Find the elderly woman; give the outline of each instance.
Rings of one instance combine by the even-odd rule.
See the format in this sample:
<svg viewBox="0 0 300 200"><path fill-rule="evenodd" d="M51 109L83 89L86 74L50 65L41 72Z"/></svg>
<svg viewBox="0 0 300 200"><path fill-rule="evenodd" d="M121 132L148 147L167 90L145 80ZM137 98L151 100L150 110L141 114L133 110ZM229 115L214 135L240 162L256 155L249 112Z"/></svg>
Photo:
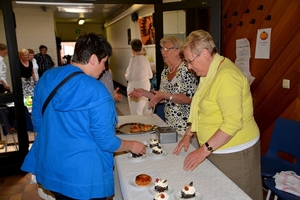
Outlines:
<svg viewBox="0 0 300 200"><path fill-rule="evenodd" d="M163 70L161 76L161 82L159 91L153 91L149 92L140 88L136 89L128 95L133 96L144 96L150 99L149 106L151 107L155 106L159 102L164 102L165 105L164 110L166 122L168 125L174 128L179 131L185 131L187 128L187 119L188 119L191 101L198 84L198 80L194 73L193 73L188 70L186 62L183 61L180 48L182 44L182 40L175 36L168 36L160 39L161 51L164 61L167 65Z"/></svg>
<svg viewBox="0 0 300 200"><path fill-rule="evenodd" d="M21 49L19 52L20 65L22 84L23 94L23 98L27 98L29 96L33 96L33 93L36 80L37 82L33 69L33 64L29 59L29 51L26 49Z"/></svg>
<svg viewBox="0 0 300 200"><path fill-rule="evenodd" d="M184 165L184 170L194 170L206 157L253 199L258 200L262 199L262 189L260 171L260 153L259 130L253 116L253 104L248 79L239 68L227 58L219 55L212 37L207 31L199 30L191 33L187 38L182 48L189 69L195 71L198 76L201 76L199 85L192 102L189 120L191 125L186 132L183 138L175 149L173 153L178 154L183 147L186 152L190 144L191 138L196 133L201 147L192 152L185 158Z"/></svg>

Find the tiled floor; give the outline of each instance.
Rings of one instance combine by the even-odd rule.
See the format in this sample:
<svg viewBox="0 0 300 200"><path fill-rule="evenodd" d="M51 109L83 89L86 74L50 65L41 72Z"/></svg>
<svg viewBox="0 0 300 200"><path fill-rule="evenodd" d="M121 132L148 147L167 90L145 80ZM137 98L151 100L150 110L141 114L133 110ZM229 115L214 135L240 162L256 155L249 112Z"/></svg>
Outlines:
<svg viewBox="0 0 300 200"><path fill-rule="evenodd" d="M31 184L31 174L29 174L23 173L5 177L0 177L0 200L39 200L43 199L38 195L38 185L36 184ZM126 97L124 97L121 101L117 101L116 103L117 111L119 115L129 115L130 113L128 105L128 102ZM265 198L267 193L264 189L263 191L264 195L264 200ZM272 196L271 199L275 199ZM119 199L115 199L113 200L117 200Z"/></svg>

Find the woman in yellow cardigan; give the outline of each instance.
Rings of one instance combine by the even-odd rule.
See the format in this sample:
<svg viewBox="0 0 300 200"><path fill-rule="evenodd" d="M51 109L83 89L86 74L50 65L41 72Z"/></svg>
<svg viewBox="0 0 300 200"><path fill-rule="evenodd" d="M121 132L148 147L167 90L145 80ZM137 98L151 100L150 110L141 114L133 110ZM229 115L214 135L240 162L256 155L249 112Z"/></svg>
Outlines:
<svg viewBox="0 0 300 200"><path fill-rule="evenodd" d="M196 133L201 147L192 152L185 158L184 165L184 170L194 170L203 160L207 158L254 200L262 200L262 189L260 171L260 151L259 130L253 116L253 106L252 97L249 84L247 78L239 68L227 58L219 55L212 37L207 31L199 30L191 33L187 38L182 48L186 60L188 64L188 68L193 70L199 76L201 76L198 88L192 100L189 121L191 125L186 132L185 135L173 152L178 155L183 147L186 152L190 144L191 137Z"/></svg>

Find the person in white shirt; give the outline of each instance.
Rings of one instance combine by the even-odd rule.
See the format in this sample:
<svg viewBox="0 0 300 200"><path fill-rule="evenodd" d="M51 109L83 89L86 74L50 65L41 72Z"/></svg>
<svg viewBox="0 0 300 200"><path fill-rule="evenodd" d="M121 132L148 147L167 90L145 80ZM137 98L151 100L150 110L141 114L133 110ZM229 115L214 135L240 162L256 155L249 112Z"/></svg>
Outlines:
<svg viewBox="0 0 300 200"><path fill-rule="evenodd" d="M32 49L28 49L29 54L28 59L30 61L33 63L33 69L36 81L37 82L39 78L38 71L38 65L36 59L34 57L35 54L33 50Z"/></svg>
<svg viewBox="0 0 300 200"><path fill-rule="evenodd" d="M125 76L125 77L128 82L127 90L127 94L128 94L134 90L134 88L142 88L148 91L150 90L150 83L149 79L151 79L153 75L151 69L150 64L147 58L143 55L142 48L142 44L141 40L137 39L133 39L130 44L133 56L130 60L129 65L126 71ZM148 102L148 98L144 97L130 97L128 96L129 107L130 109L131 115L143 115L143 110L145 106L146 106Z"/></svg>
<svg viewBox="0 0 300 200"><path fill-rule="evenodd" d="M7 82L6 79L6 70L7 68L4 62L4 58L7 54L7 45L6 45L2 43L0 43L0 93L3 93L10 92L10 87Z"/></svg>

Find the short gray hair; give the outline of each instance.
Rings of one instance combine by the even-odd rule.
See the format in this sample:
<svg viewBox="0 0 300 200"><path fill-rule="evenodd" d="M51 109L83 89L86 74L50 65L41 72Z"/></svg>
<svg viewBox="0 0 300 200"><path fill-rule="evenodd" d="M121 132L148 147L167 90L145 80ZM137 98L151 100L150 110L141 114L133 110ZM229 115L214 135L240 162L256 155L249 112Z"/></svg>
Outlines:
<svg viewBox="0 0 300 200"><path fill-rule="evenodd" d="M191 32L187 38L182 46L182 51L187 48L189 48L194 55L196 55L200 53L203 49L207 49L213 56L216 52L217 54L217 49L213 39L211 35L207 32L203 30L198 30Z"/></svg>

